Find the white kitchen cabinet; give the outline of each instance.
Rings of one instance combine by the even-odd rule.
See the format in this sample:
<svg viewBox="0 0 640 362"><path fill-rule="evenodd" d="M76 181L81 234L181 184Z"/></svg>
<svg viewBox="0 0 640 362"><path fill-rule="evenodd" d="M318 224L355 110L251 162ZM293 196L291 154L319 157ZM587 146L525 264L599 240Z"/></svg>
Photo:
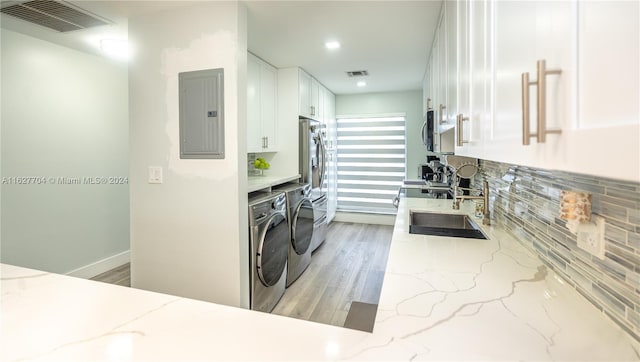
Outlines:
<svg viewBox="0 0 640 362"><path fill-rule="evenodd" d="M528 138L529 145L524 145L523 134L523 99L522 74L528 71L530 82L537 81L537 60L545 60L547 70L560 69L562 74L550 74L545 77L546 85L546 125L548 130L560 129L571 120L571 98L574 68L571 43L574 36L575 18L572 2L530 1L515 2L499 1L492 4L495 8L493 12L494 46L487 49L495 62L493 66L494 87L492 116L487 127L485 128L483 158L497 161L550 168L558 158L562 138L556 134L547 134L545 142L540 142L535 138ZM536 134L538 121L536 106L538 102L536 85L527 86L529 93L529 134Z"/></svg>
<svg viewBox="0 0 640 362"><path fill-rule="evenodd" d="M458 13L458 1L445 1L444 5L446 24L446 64L447 78L446 89L447 99L445 113L444 129L455 127L455 123L458 112L458 45L457 41Z"/></svg>
<svg viewBox="0 0 640 362"><path fill-rule="evenodd" d="M299 68L299 115L310 119L319 120L320 104L320 85L318 81L309 74L303 70Z"/></svg>
<svg viewBox="0 0 640 362"><path fill-rule="evenodd" d="M437 94L438 103L435 104L436 118L438 126L438 133L442 133L448 126L447 110L448 106L448 80L447 47L448 39L447 41L446 15L445 17L446 7L443 5L437 33L438 31L437 53L436 51L438 69L437 72L438 81L436 90Z"/></svg>
<svg viewBox="0 0 640 362"><path fill-rule="evenodd" d="M578 54L577 77L577 92L574 97L577 104L577 111L574 122L564 125L562 134L558 136L562 141L560 145L562 157L555 162L554 167L576 172L585 173L640 182L640 3L636 1L581 1L577 4L578 23L577 50Z"/></svg>
<svg viewBox="0 0 640 362"><path fill-rule="evenodd" d="M274 152L278 150L277 135L277 70L272 66L250 53L249 52L247 60L247 149L249 153L270 152Z"/></svg>
<svg viewBox="0 0 640 362"><path fill-rule="evenodd" d="M462 102L459 107L463 122L457 122L456 129L457 134L455 153L463 156L478 157L483 154L483 130L491 119L492 91L492 83L490 58L487 51L492 45L490 36L491 14L490 3L483 1L460 1L459 6L467 21L464 27L464 33L460 32L461 44L466 44L466 49L462 50L460 56L465 57L463 66L461 67L460 88Z"/></svg>
<svg viewBox="0 0 640 362"><path fill-rule="evenodd" d="M472 1L462 0L457 3L458 112L469 118L462 123L463 147L456 147L456 154L528 166L640 181L640 44L640 6L638 2L620 1L599 2L585 1ZM544 98L538 99L538 60L546 62ZM528 90L529 138L523 135L523 90ZM537 115L539 101L545 103L545 112ZM529 85L523 86L525 71L529 74ZM546 132L538 132L538 122L546 126Z"/></svg>
<svg viewBox="0 0 640 362"><path fill-rule="evenodd" d="M455 132L451 131L455 124L455 116L449 117L449 98L455 98L454 107L457 107L457 87L450 87L450 82L457 79L456 71L457 64L455 59L449 59L449 46L455 46L456 40L450 41L448 38L449 31L447 27L448 22L446 14L447 7L443 6L441 12L437 29L433 41L432 48L424 78L423 79L423 108L425 113L431 108L434 113L434 127L433 131L434 147L432 151L446 153L454 151L454 136ZM456 14L457 5L449 11ZM456 65L452 67L448 66L450 61ZM451 56L457 53L454 49Z"/></svg>
<svg viewBox="0 0 640 362"><path fill-rule="evenodd" d="M325 142L328 150L335 150L337 146L337 127L335 107L335 95L331 92L328 89L324 88L323 115L324 113L323 123L324 121L326 132Z"/></svg>
<svg viewBox="0 0 640 362"><path fill-rule="evenodd" d="M457 79L458 101L458 107L456 117L455 154L469 155L467 144L462 141L468 140L468 119L471 107L470 102L471 66L470 65L470 41L469 0L457 1L458 19L458 30L455 35L457 39L458 47L458 75ZM468 118L466 122L458 123L457 118L459 115Z"/></svg>

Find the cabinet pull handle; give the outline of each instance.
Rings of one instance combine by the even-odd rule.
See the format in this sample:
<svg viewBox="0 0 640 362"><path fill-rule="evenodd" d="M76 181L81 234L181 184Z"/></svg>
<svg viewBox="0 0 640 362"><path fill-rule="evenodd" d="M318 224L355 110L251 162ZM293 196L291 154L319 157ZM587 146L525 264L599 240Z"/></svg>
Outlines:
<svg viewBox="0 0 640 362"><path fill-rule="evenodd" d="M268 137L269 136L265 137L265 141L266 147L264 148L269 148L269 141Z"/></svg>
<svg viewBox="0 0 640 362"><path fill-rule="evenodd" d="M523 126L522 135L522 141L523 145L530 145L530 138L537 136L537 134L530 134L530 123L529 90L530 85L536 85L536 82L529 82L529 74L530 73L526 72L522 74L521 78L522 96L522 128Z"/></svg>
<svg viewBox="0 0 640 362"><path fill-rule="evenodd" d="M427 98L427 111L431 109L431 103L432 99L431 98Z"/></svg>
<svg viewBox="0 0 640 362"><path fill-rule="evenodd" d="M427 122L425 121L422 126L421 131L421 137L423 145L425 145L426 147L427 143L425 137L425 129L427 125Z"/></svg>
<svg viewBox="0 0 640 362"><path fill-rule="evenodd" d="M560 69L546 70L546 60L538 60L537 65L537 82L538 100L537 106L538 120L537 131L538 143L544 143L546 140L546 134L560 134L562 130L547 130L546 123L546 76L554 74L559 75L563 72Z"/></svg>
<svg viewBox="0 0 640 362"><path fill-rule="evenodd" d="M456 118L456 120L457 146L461 147L465 144L463 143L468 143L468 141L464 141L463 138L463 122L465 121L469 121L469 117L464 117L463 114L458 114Z"/></svg>
<svg viewBox="0 0 640 362"><path fill-rule="evenodd" d="M546 70L546 60L537 60L537 81L530 81L528 72L522 73L521 83L522 89L522 112L523 110L522 122L523 126L522 139L523 145L530 145L530 138L537 137L537 143L546 143L546 134L560 134L562 130L546 130L546 76L554 74L560 75L562 71L560 69ZM530 133L529 100L529 86L537 86L537 133Z"/></svg>
<svg viewBox="0 0 640 362"><path fill-rule="evenodd" d="M439 109L439 122L440 124L444 124L445 122L443 120L443 110L446 109L446 106L442 104L440 104Z"/></svg>

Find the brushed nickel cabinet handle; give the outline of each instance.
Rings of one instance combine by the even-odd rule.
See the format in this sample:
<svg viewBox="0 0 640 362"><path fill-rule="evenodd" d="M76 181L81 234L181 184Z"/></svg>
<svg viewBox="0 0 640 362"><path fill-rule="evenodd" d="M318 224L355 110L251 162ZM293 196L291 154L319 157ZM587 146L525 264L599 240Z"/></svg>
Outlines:
<svg viewBox="0 0 640 362"><path fill-rule="evenodd" d="M537 133L538 143L544 143L546 140L546 134L560 134L562 130L547 130L546 123L546 76L555 74L559 75L563 72L559 69L549 70L546 69L546 60L538 60L537 65L537 94L538 92L537 109L538 116Z"/></svg>
<svg viewBox="0 0 640 362"><path fill-rule="evenodd" d="M526 72L522 74L521 78L522 94L522 130L522 141L523 145L530 145L530 138L538 136L536 134L530 134L530 118L529 95L529 87L538 83L529 81L529 74L530 73Z"/></svg>
<svg viewBox="0 0 640 362"><path fill-rule="evenodd" d="M546 130L546 76L555 74L560 75L562 71L560 69L546 70L546 60L537 60L537 81L530 81L528 72L522 73L521 83L522 91L522 125L523 129L522 133L523 137L522 141L523 145L530 145L530 138L536 137L538 143L546 143L546 134L560 134L562 130ZM537 86L537 122L536 133L530 133L530 118L529 113L530 109L529 102L529 86Z"/></svg>
<svg viewBox="0 0 640 362"><path fill-rule="evenodd" d="M457 146L461 147L465 144L463 143L468 143L468 141L464 141L463 138L463 122L465 121L469 121L469 117L464 117L463 114L458 114L456 118L456 120Z"/></svg>
<svg viewBox="0 0 640 362"><path fill-rule="evenodd" d="M445 123L443 119L443 110L446 109L446 106L442 104L440 104L439 109L439 123L441 124Z"/></svg>

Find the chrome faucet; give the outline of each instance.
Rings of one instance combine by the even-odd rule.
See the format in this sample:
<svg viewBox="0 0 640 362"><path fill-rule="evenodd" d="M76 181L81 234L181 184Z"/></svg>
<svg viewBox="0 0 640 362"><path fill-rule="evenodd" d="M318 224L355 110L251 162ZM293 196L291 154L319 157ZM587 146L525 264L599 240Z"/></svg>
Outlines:
<svg viewBox="0 0 640 362"><path fill-rule="evenodd" d="M483 171L483 183L482 196L462 195L458 195L458 190L479 191L471 188L464 188L458 186L458 172L461 168L455 170L453 177L453 192L454 196L453 207L454 210L458 210L460 207L460 202L465 200L472 199L481 199L484 201L483 208L483 225L490 225L489 197L489 187L487 179ZM464 167L475 167L477 171L481 171L478 165L472 164L465 164Z"/></svg>

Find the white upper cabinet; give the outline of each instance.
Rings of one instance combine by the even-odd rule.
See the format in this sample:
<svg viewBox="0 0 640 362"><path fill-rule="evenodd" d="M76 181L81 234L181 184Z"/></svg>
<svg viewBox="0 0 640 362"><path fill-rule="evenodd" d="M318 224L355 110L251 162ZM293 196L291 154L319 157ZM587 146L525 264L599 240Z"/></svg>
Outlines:
<svg viewBox="0 0 640 362"><path fill-rule="evenodd" d="M455 35L457 39L457 52L458 64L457 79L458 105L456 115L456 132L455 139L456 145L455 150L455 154L468 155L469 153L467 144L469 139L469 118L471 107L470 91L471 85L470 43L471 41L470 32L469 9L470 5L468 0L457 1L457 6L458 14L457 18L458 24L458 30ZM458 121L458 116L466 120L463 122Z"/></svg>
<svg viewBox="0 0 640 362"><path fill-rule="evenodd" d="M461 60L465 63L461 70L460 85L460 94L464 93L460 107L459 118L456 127L456 154L475 157L483 153L483 131L491 117L492 92L493 88L491 73L491 59L486 51L491 45L490 31L491 19L490 3L482 1L460 1L458 5L460 13L467 21L464 27L466 33L461 35L460 44L465 43L467 47L460 55L468 58Z"/></svg>
<svg viewBox="0 0 640 362"><path fill-rule="evenodd" d="M277 69L253 55L249 52L247 62L247 151L251 153L268 152L274 152L278 150L277 137Z"/></svg>
<svg viewBox="0 0 640 362"><path fill-rule="evenodd" d="M457 154L508 163L636 181L640 180L640 4L636 1L479 1L461 0L457 2L456 48L457 52L457 105L450 90L447 94L447 107L455 108L465 121L457 122ZM452 63L448 61L448 81L452 85Z"/></svg>
<svg viewBox="0 0 640 362"><path fill-rule="evenodd" d="M581 1L577 3L578 25L578 55L576 109L575 121L563 130L563 158L557 166L569 170L640 182L640 3L636 1Z"/></svg>
<svg viewBox="0 0 640 362"><path fill-rule="evenodd" d="M310 119L319 120L320 116L320 85L317 80L303 70L299 68L299 115Z"/></svg>
<svg viewBox="0 0 640 362"><path fill-rule="evenodd" d="M482 158L510 163L515 163L545 168L550 168L557 158L561 143L561 139L558 134L545 134L547 140L541 141L537 136L538 123L542 120L536 112L540 103L537 83L530 84L538 81L538 60L544 60L547 71L560 70L560 74L549 74L542 76L545 86L545 106L544 121L546 130L561 130L571 118L572 88L575 69L572 53L572 40L575 36L575 23L574 4L567 1L524 1L518 2L499 1L490 3L493 7L493 46L486 49L493 60L492 68L494 91L493 95L492 116L485 130L485 145ZM528 133L531 137L526 137L524 111L528 103ZM529 82L524 85L523 73L527 73Z"/></svg>
<svg viewBox="0 0 640 362"><path fill-rule="evenodd" d="M435 110L437 111L436 120L438 123L438 129L440 134L448 123L447 115L448 101L448 92L447 49L447 19L445 15L446 6L443 6L438 29L438 35L437 50L436 54L437 58L438 70L437 74L438 78L437 93L438 102L435 106Z"/></svg>
<svg viewBox="0 0 640 362"><path fill-rule="evenodd" d="M445 122L446 128L454 127L458 110L458 48L457 44L458 10L458 3L455 1L445 1L446 36L446 43L447 85L446 89L447 97L447 102L445 112Z"/></svg>

